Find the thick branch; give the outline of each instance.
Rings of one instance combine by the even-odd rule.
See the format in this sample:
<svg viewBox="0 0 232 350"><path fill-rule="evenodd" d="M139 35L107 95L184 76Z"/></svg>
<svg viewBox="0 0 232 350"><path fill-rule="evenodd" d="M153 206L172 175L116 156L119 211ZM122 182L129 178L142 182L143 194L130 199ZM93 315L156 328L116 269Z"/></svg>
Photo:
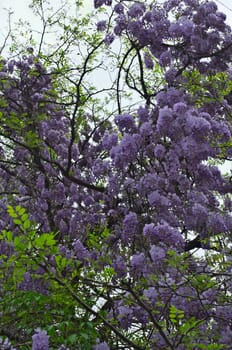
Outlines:
<svg viewBox="0 0 232 350"><path fill-rule="evenodd" d="M201 239L200 241L200 236L198 236L200 235L196 236L193 240L189 241L186 242L185 245L184 249L186 252L196 248L201 248L202 246Z"/></svg>

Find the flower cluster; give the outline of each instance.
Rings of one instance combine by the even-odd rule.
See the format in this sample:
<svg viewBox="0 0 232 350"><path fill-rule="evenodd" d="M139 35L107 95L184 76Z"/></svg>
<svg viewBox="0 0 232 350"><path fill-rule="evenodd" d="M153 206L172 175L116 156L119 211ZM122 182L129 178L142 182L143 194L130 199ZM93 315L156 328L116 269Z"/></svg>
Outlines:
<svg viewBox="0 0 232 350"><path fill-rule="evenodd" d="M49 348L49 336L48 336L46 331L37 330L37 331L32 337L32 350L48 350Z"/></svg>
<svg viewBox="0 0 232 350"><path fill-rule="evenodd" d="M168 75L167 80L170 79L171 72L174 72L173 79L178 75L178 71L187 66L199 69L203 74L212 71L224 70L231 55L231 34L230 29L225 22L226 17L223 13L219 12L216 4L212 2L205 2L201 4L199 1L169 1L165 2L162 9L155 5L146 9L146 5L141 3L135 3L130 6L128 10L121 3L115 6L115 12L119 15L115 17L116 26L114 30L115 34L120 36L124 33L128 32L138 41L140 46L144 47L149 46L151 55L159 61L160 65L166 69ZM150 55L145 54L144 60L147 68L151 69L154 66ZM170 12L176 14L176 16L169 16ZM176 40L179 44L175 45Z"/></svg>

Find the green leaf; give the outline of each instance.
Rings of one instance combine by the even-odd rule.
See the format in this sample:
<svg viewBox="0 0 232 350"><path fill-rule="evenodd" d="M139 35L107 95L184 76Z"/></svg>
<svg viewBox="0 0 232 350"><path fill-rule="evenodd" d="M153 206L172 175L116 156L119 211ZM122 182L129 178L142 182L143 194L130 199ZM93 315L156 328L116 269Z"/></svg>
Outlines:
<svg viewBox="0 0 232 350"><path fill-rule="evenodd" d="M57 255L56 257L55 255L55 260L58 268L61 269L65 268L66 267L68 262L66 258L62 257L61 255Z"/></svg>
<svg viewBox="0 0 232 350"><path fill-rule="evenodd" d="M24 252L27 248L28 246L27 242L22 240L22 237L18 237L18 236L14 238L14 245L16 250L20 252Z"/></svg>
<svg viewBox="0 0 232 350"><path fill-rule="evenodd" d="M12 206L8 206L7 208L8 214L9 214L11 218L17 218L18 216L16 212L15 214L15 211L13 207Z"/></svg>
<svg viewBox="0 0 232 350"><path fill-rule="evenodd" d="M17 204L16 208L15 208L19 215L22 216L26 211L26 209L18 205Z"/></svg>
<svg viewBox="0 0 232 350"><path fill-rule="evenodd" d="M45 233L35 239L34 242L35 247L38 248L43 248L44 246L48 246L50 247L56 245L56 240L54 238L54 234L52 233Z"/></svg>
<svg viewBox="0 0 232 350"><path fill-rule="evenodd" d="M26 213L22 215L21 219L23 222L27 220L29 216L27 213Z"/></svg>
<svg viewBox="0 0 232 350"><path fill-rule="evenodd" d="M23 222L19 219L14 219L13 222L17 225L21 225L22 223Z"/></svg>
<svg viewBox="0 0 232 350"><path fill-rule="evenodd" d="M11 242L12 240L13 235L11 231L6 231L5 234L8 242Z"/></svg>
<svg viewBox="0 0 232 350"><path fill-rule="evenodd" d="M21 217L26 211L25 208L21 208L18 212Z"/></svg>
<svg viewBox="0 0 232 350"><path fill-rule="evenodd" d="M68 341L72 344L74 344L78 339L78 335L76 334L72 334L68 337Z"/></svg>
<svg viewBox="0 0 232 350"><path fill-rule="evenodd" d="M26 220L23 224L23 228L26 229L28 229L31 225L30 221L28 220Z"/></svg>

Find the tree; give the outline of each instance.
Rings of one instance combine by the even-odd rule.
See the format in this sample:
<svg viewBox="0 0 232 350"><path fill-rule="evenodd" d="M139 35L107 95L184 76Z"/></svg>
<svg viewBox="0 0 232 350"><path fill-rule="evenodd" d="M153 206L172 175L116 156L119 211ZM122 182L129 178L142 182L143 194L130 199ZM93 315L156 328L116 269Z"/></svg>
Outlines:
<svg viewBox="0 0 232 350"><path fill-rule="evenodd" d="M67 19L66 6L52 13L45 9L47 1L33 1L33 9L41 17L43 28L39 44L25 36L25 46L13 41L10 58L1 60L0 75L0 133L1 155L0 161L1 187L0 254L1 306L0 337L4 349L22 349L45 350L49 349L136 349L209 350L230 349L232 338L231 309L231 227L231 174L222 174L217 164L231 160L231 70L232 40L231 29L225 22L225 15L219 12L214 2L191 0L170 0L161 5L155 2L96 0L94 16ZM60 38L56 47L46 47L44 37L55 27ZM108 68L112 78L110 82L97 81Z"/></svg>

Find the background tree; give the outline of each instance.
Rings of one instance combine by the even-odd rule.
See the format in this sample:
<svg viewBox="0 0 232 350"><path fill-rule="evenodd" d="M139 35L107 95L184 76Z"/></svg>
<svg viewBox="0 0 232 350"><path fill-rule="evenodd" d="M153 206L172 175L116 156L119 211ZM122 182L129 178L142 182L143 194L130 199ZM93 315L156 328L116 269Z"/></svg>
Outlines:
<svg viewBox="0 0 232 350"><path fill-rule="evenodd" d="M231 315L231 174L222 175L216 163L231 160L231 73L230 68L232 44L231 28L225 24L225 15L219 12L215 3L195 0L168 1L163 4L125 1L96 0L94 15L80 18L68 17L66 4L55 12L49 9L49 1L33 1L32 7L43 23L40 40L37 45L29 29L19 46L12 33L11 58L1 60L0 85L0 133L1 155L0 161L1 185L0 205L1 211L0 275L1 279L1 312L0 331L2 346L8 348L41 350L48 349L174 349L229 349L232 340ZM46 37L54 29L59 37L57 46L46 45ZM111 79L102 80L105 70Z"/></svg>

